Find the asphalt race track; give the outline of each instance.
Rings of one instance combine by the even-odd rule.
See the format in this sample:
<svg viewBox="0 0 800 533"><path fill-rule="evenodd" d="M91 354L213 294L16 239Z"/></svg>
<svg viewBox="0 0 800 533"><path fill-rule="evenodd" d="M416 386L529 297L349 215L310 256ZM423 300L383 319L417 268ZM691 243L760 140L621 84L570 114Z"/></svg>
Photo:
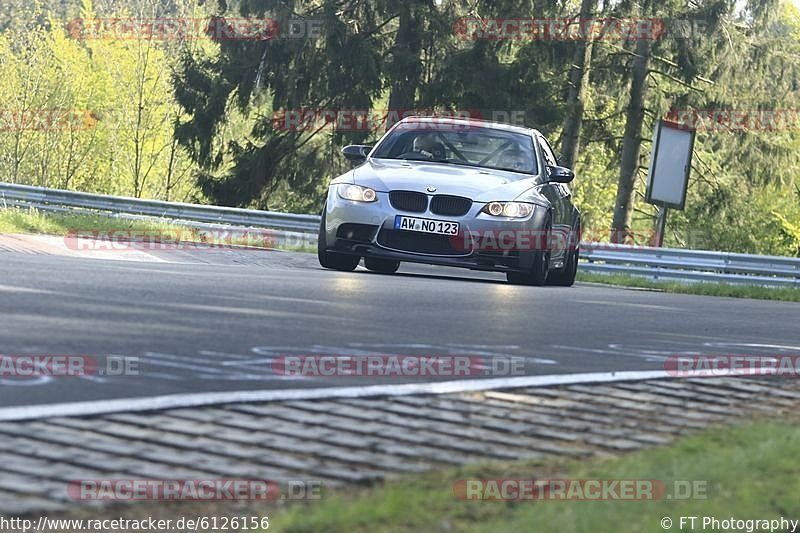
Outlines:
<svg viewBox="0 0 800 533"><path fill-rule="evenodd" d="M0 377L0 407L20 406L185 393L363 385L411 381L415 378L353 376L328 378L286 376L274 373L272 362L281 355L469 355L499 362L486 370L487 377L498 377L508 367L503 361L524 361L524 375L539 375L634 370L662 370L667 356L698 354L800 354L800 305L789 303L679 295L579 284L570 289L508 286L502 275L404 264L397 275L376 275L361 268L352 274L321 270L314 255L272 251L163 252L157 259L132 261L62 256L0 249L0 355L85 355L95 357L105 369L106 359L136 361L134 375L94 375L82 377Z"/></svg>

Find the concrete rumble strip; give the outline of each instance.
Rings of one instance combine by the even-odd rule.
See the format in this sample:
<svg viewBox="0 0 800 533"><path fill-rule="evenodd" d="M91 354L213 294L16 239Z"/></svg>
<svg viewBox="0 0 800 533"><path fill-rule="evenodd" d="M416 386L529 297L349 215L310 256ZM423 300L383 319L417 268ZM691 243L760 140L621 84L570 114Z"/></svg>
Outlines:
<svg viewBox="0 0 800 533"><path fill-rule="evenodd" d="M85 417L67 417L0 423L0 513L13 516L66 511L76 507L103 503L70 500L68 482L83 479L199 479L240 478L282 481L296 479L317 480L324 487L375 483L392 476L487 460L539 459L557 456L578 457L616 454L665 443L713 424L722 424L753 416L795 417L800 407L800 385L796 379L738 378L699 378L679 380L669 379L412 396L238 404Z"/></svg>

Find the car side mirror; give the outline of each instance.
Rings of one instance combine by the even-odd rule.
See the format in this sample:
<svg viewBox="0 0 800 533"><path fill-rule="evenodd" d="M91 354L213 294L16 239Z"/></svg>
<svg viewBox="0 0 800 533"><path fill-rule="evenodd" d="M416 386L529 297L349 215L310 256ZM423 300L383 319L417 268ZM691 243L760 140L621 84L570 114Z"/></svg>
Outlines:
<svg viewBox="0 0 800 533"><path fill-rule="evenodd" d="M347 160L356 163L365 161L369 152L371 147L364 145L349 145L342 148L342 153Z"/></svg>
<svg viewBox="0 0 800 533"><path fill-rule="evenodd" d="M574 178L574 172L570 169L565 167L559 166L548 166L548 182L565 183L570 183Z"/></svg>

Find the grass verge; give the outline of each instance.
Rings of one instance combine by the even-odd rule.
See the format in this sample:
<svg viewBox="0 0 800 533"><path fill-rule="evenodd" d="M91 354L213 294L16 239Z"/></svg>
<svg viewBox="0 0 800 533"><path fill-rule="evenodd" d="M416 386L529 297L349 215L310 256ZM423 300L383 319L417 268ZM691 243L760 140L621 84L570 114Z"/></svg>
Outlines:
<svg viewBox="0 0 800 533"><path fill-rule="evenodd" d="M391 481L380 487L348 492L326 493L323 500L270 512L271 530L287 532L384 532L407 531L485 532L490 533L529 531L612 532L679 531L680 516L711 516L721 519L800 519L800 461L795 453L800 447L800 426L777 422L757 422L744 425L711 429L677 441L674 445L648 449L618 458L538 464L525 462L481 465L438 472ZM461 479L507 479L616 480L664 480L668 495L673 493L676 482L691 481L704 488L705 496L682 499L666 497L655 501L464 501L454 495L454 484ZM665 516L672 521L672 528L662 528L661 521Z"/></svg>
<svg viewBox="0 0 800 533"><path fill-rule="evenodd" d="M226 230L216 230L197 228L154 219L129 219L90 214L70 213L54 213L34 209L0 208L0 233L41 234L64 236L72 232L82 234L92 232L121 232L140 241L169 242L205 243L219 247L232 246L245 246L253 248L276 249L307 252L316 251L314 247L303 243L289 244L277 239L274 232L268 229L257 229L246 232L233 229L229 235ZM119 240L124 237L114 237Z"/></svg>
<svg viewBox="0 0 800 533"><path fill-rule="evenodd" d="M619 274L601 274L578 272L577 281L607 284L626 287L647 288L673 293L713 296L800 302L800 289L788 287L769 287L706 282L690 283L663 281L655 281L644 278Z"/></svg>

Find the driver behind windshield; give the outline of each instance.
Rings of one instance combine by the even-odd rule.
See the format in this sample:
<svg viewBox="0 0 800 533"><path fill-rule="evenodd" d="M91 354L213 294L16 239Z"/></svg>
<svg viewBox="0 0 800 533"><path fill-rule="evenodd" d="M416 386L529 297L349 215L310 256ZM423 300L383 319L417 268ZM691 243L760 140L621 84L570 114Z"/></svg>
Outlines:
<svg viewBox="0 0 800 533"><path fill-rule="evenodd" d="M445 148L443 143L439 142L437 135L434 133L427 132L419 135L413 140L413 152L420 154L433 160L445 160Z"/></svg>
<svg viewBox="0 0 800 533"><path fill-rule="evenodd" d="M518 145L513 145L502 152L497 159L498 163L498 167L506 169L524 172L531 172L533 169L532 163L533 159L532 154L524 150Z"/></svg>

